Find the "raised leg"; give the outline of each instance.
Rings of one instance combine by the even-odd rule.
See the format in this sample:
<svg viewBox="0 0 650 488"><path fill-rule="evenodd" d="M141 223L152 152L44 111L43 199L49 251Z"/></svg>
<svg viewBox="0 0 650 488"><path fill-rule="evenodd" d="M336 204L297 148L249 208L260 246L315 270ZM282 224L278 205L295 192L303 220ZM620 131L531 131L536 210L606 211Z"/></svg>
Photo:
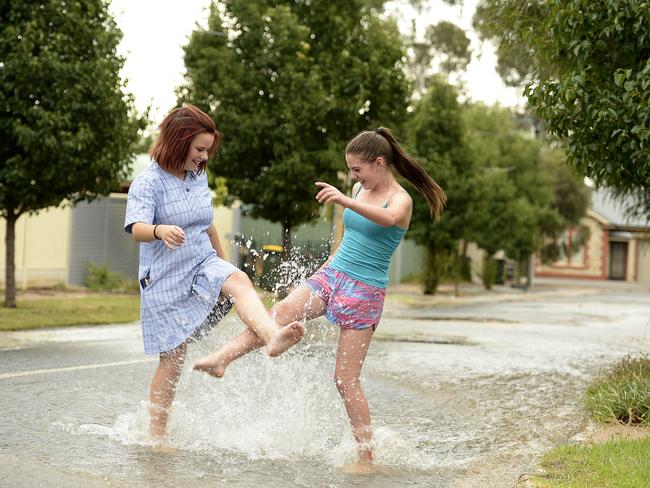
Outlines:
<svg viewBox="0 0 650 488"><path fill-rule="evenodd" d="M362 330L342 329L339 340L334 378L336 386L343 400L354 437L357 443L358 463L349 468L355 472L367 472L372 468L373 460L371 418L367 401L360 382L360 374L373 332L372 328Z"/></svg>
<svg viewBox="0 0 650 488"><path fill-rule="evenodd" d="M325 310L325 302L315 295L307 286L300 286L294 290L283 300L274 306L271 311L271 316L279 326L283 327L296 321L307 321L322 315ZM216 377L222 377L227 366L234 360L252 351L261 347L266 343L252 329L248 328L214 354L204 357L196 361L193 366L195 369L202 370Z"/></svg>
<svg viewBox="0 0 650 488"><path fill-rule="evenodd" d="M150 419L150 434L153 439L161 443L165 442L166 436L169 411L174 399L176 389L182 370L185 359L187 346L184 342L182 345L171 351L159 354L159 364L152 379L150 390L150 405L149 409Z"/></svg>
<svg viewBox="0 0 650 488"><path fill-rule="evenodd" d="M267 353L271 356L276 356L284 352L299 341L304 336L304 327L299 322L295 321L281 328L271 317L259 297L250 280L245 273L239 271L231 275L225 282L222 288L222 292L233 300L235 308L242 321L260 337L266 345Z"/></svg>

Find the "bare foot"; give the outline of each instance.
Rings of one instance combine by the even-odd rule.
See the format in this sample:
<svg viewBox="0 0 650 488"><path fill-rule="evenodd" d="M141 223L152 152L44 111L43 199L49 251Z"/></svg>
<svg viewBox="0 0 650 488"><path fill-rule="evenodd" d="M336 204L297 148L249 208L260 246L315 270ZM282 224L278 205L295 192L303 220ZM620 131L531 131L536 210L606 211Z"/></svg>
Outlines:
<svg viewBox="0 0 650 488"><path fill-rule="evenodd" d="M164 454L168 454L173 453L177 451L177 448L167 445L169 444L163 443L156 443L158 444L154 444L153 448L154 452Z"/></svg>
<svg viewBox="0 0 650 488"><path fill-rule="evenodd" d="M168 444L167 441L166 432L159 426L154 424L150 426L150 430L149 437L153 444L152 445L154 452L161 453L168 453L173 452L177 449Z"/></svg>
<svg viewBox="0 0 650 488"><path fill-rule="evenodd" d="M266 349L269 356L274 357L281 354L301 340L304 335L304 327L301 323L296 321L284 327L280 328L267 344Z"/></svg>
<svg viewBox="0 0 650 488"><path fill-rule="evenodd" d="M216 353L202 357L194 362L192 366L194 370L205 372L215 377L219 378L223 377L226 368L228 364L225 359L218 350Z"/></svg>
<svg viewBox="0 0 650 488"><path fill-rule="evenodd" d="M351 464L345 465L343 469L344 473L354 475L368 475L373 474L379 472L377 466L372 463L362 462L356 462Z"/></svg>

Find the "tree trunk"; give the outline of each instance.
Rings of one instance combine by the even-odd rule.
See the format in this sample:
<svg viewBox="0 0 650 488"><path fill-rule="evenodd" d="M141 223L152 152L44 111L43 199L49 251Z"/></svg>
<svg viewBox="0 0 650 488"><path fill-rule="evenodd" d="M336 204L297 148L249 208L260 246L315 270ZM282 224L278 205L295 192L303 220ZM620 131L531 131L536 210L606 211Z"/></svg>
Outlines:
<svg viewBox="0 0 650 488"><path fill-rule="evenodd" d="M439 257L433 248L427 248L426 253L426 264L424 272L424 282L423 293L426 295L431 295L435 294L441 279L439 261Z"/></svg>
<svg viewBox="0 0 650 488"><path fill-rule="evenodd" d="M462 263L461 258L458 254L458 252L454 252L452 264L453 268L453 272L454 294L455 298L460 296L459 283L461 276L462 271L461 268Z"/></svg>
<svg viewBox="0 0 650 488"><path fill-rule="evenodd" d="M13 210L8 210L6 222L6 237L5 241L6 249L6 259L5 288L5 301L4 306L10 308L16 308L16 295L15 272L15 226L18 216L13 213Z"/></svg>
<svg viewBox="0 0 650 488"><path fill-rule="evenodd" d="M283 261L290 261L292 252L291 231L292 227L291 223L285 221L282 225L282 235L283 257Z"/></svg>
<svg viewBox="0 0 650 488"><path fill-rule="evenodd" d="M467 255L469 241L465 239L463 239L462 242L462 256L464 259Z"/></svg>
<svg viewBox="0 0 650 488"><path fill-rule="evenodd" d="M517 255L515 272L514 281L516 286L519 287L521 283L521 276L522 262L521 258L520 253L521 252L517 251Z"/></svg>
<svg viewBox="0 0 650 488"><path fill-rule="evenodd" d="M526 281L527 289L531 289L534 284L534 254L530 254L526 259Z"/></svg>
<svg viewBox="0 0 650 488"><path fill-rule="evenodd" d="M282 224L282 243L283 251L281 255L281 262L285 264L282 271L278 275L279 282L277 282L274 288L277 301L286 297L291 289L291 285L293 281L291 261L293 252L291 238L291 231L292 227L291 223L285 221Z"/></svg>

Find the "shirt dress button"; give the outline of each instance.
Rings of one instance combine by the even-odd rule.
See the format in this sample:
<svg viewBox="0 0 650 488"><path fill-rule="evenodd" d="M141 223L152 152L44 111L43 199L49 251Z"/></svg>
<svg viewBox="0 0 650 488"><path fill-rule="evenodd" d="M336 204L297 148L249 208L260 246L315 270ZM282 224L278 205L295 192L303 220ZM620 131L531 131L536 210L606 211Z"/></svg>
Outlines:
<svg viewBox="0 0 650 488"><path fill-rule="evenodd" d="M190 191L189 187L187 187L185 188L186 192L189 192Z"/></svg>

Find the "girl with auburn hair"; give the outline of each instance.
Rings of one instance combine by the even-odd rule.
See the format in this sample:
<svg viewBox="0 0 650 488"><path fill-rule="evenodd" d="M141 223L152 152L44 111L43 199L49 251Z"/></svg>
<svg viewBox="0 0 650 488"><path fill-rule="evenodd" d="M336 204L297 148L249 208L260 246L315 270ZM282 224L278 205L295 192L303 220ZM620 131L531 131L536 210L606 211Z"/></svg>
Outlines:
<svg viewBox="0 0 650 488"><path fill-rule="evenodd" d="M221 137L212 119L198 108L190 105L171 111L159 126L160 133L151 150L152 164L134 180L129 189L124 228L140 244L139 277L141 288L141 321L145 354L159 354L159 363L152 380L150 391L150 432L153 439L161 443L165 441L168 415L184 362L188 343L199 338L225 315L233 302L240 319L254 331L254 336L265 345L269 356L277 356L299 341L305 332L303 327L297 320L282 328L272 319L245 273L226 261L213 220L212 198L205 169L208 160L218 149Z"/></svg>
<svg viewBox="0 0 650 488"><path fill-rule="evenodd" d="M348 169L355 183L351 199L329 183L315 182L319 189L316 198L321 203L335 203L345 207L343 215L345 230L340 246L318 271L272 308L273 317L281 325L298 320L309 320L325 315L327 319L341 328L334 377L336 386L343 400L357 445L358 461L347 469L353 472L368 472L372 470L373 456L371 421L368 404L360 383L360 374L372 336L381 318L391 257L409 228L412 212L412 199L394 176L395 171L415 186L427 202L432 216L438 221L446 200L445 193L414 159L405 153L391 132L385 128L362 132L352 139L346 147L345 155ZM218 351L195 362L194 367L221 378L231 361L265 344L253 330L248 329Z"/></svg>

